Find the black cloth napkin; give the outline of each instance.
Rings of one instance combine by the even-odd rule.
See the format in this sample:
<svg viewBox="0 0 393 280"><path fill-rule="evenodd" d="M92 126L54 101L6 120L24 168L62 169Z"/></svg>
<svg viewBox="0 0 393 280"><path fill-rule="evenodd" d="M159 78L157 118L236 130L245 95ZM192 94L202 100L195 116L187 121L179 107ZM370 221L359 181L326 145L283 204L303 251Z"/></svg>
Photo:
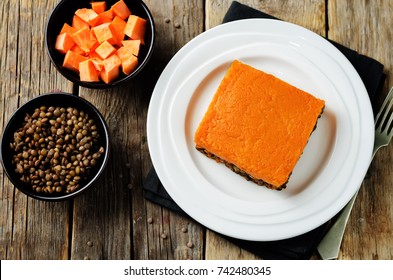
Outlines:
<svg viewBox="0 0 393 280"><path fill-rule="evenodd" d="M329 221L319 227L302 235L283 240L264 242L260 242L241 240L226 236L222 236L240 247L249 251L259 256L264 259L286 260L295 259L299 260L304 259L310 259L314 253L318 244L330 226L331 221ZM382 64L375 60L366 56L362 55L335 42L331 41L348 59L353 65L358 72L364 83L369 95L372 104L375 102L376 96L383 84L385 77ZM171 198L162 185L153 167L145 179L143 186L145 198L162 206L182 214L187 215ZM223 23L236 20L251 18L264 18L277 19L277 18L247 6L234 1L228 10L223 20Z"/></svg>

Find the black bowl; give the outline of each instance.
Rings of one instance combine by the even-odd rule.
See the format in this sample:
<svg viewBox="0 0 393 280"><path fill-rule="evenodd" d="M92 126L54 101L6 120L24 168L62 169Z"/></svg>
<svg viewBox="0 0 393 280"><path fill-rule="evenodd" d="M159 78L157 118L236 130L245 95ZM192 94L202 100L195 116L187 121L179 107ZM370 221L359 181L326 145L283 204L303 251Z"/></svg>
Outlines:
<svg viewBox="0 0 393 280"><path fill-rule="evenodd" d="M100 113L91 103L80 97L66 93L47 93L32 99L17 109L8 122L3 132L0 145L0 159L3 165L4 171L14 186L27 195L36 199L48 201L59 201L69 199L75 197L94 185L94 184L102 174L108 161L110 145L109 138L108 129L104 119ZM52 194L34 191L30 185L21 181L20 176L15 170L15 165L11 162L15 153L10 147L10 143L14 142L14 134L19 128L23 126L24 120L27 114L32 115L35 109L43 106L47 106L72 107L84 112L95 122L99 136L97 145L104 147L104 154L98 159L97 163L90 171L87 179L80 182L80 188L70 193L59 193L53 192Z"/></svg>
<svg viewBox="0 0 393 280"><path fill-rule="evenodd" d="M139 63L138 67L129 75L120 74L119 78L111 83L107 84L101 81L99 82L84 82L80 80L78 73L76 73L63 67L64 55L58 52L55 47L56 38L62 28L64 23L71 25L73 16L76 10L80 8L90 8L92 0L62 0L53 10L47 22L45 37L46 47L49 56L54 65L62 75L72 82L81 86L89 88L101 88L99 89L111 88L124 83L130 80L139 74L149 61L153 50L155 38L155 28L153 18L148 8L144 2L140 0L124 0L124 1L132 13L147 20L147 23L145 37L145 44L141 46L140 52L138 57ZM115 3L119 0L106 0L107 10Z"/></svg>

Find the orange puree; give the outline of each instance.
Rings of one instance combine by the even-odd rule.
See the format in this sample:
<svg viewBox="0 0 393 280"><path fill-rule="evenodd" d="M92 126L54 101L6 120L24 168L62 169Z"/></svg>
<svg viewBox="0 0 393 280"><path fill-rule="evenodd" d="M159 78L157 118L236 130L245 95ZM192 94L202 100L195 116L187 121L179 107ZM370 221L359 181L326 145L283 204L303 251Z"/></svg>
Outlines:
<svg viewBox="0 0 393 280"><path fill-rule="evenodd" d="M271 75L236 60L232 64L220 84L194 136L196 148L202 149L237 167L255 179L265 181L272 188L280 188L286 184L310 137L323 110L325 102L304 91L297 88Z"/></svg>

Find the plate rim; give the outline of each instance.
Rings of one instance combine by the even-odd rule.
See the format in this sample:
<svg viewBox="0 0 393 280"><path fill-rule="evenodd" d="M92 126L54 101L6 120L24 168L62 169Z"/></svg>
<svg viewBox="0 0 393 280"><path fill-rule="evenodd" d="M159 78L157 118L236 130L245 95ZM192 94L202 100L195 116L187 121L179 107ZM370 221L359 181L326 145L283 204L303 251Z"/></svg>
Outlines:
<svg viewBox="0 0 393 280"><path fill-rule="evenodd" d="M154 102L156 97L163 92L158 93L158 89L161 84L161 82L167 78L172 79L171 75L167 77L171 72L172 68L176 69L175 63L177 58L185 52L194 44L200 43L199 41L212 32L218 32L222 29L229 29L235 25L241 25L254 24L257 22L265 22L262 25L266 23L276 25L276 24L286 26L297 29L300 33L304 32L310 35L313 40L313 37L322 39L325 45L332 50L334 50L339 57L341 62L351 69L351 79L357 79L357 84L362 87L362 99L365 94L368 100L365 106L369 108L367 114L372 116L371 104L365 87L359 75L347 58L331 43L327 40L319 35L301 26L287 22L269 19L244 19L219 25L208 30L200 34L190 41L177 52L172 58L161 74L154 89L150 102L147 117L147 141L153 165L156 169L157 174L160 180L168 181L163 171L158 168L160 159L152 152L152 139L155 129L157 129L152 122L153 111L156 104ZM257 238L250 236L239 236L233 233L222 232L211 227L206 221L202 222L201 221L200 217L196 217L191 213L187 213L195 220L204 225L225 235L237 238L256 241L268 241L289 238L304 233L312 229L307 229L307 231L290 235L282 236L278 238ZM368 138L369 146L369 151L366 152L371 160L372 147L371 138L373 143L374 136ZM360 180L359 188L369 166L369 162L364 165L362 171L360 171L363 175ZM166 188L169 194L173 197L173 193ZM342 208L352 198L350 196ZM182 203L174 199L176 203L180 205ZM321 221L320 225L327 221ZM372 118L372 128L374 124ZM359 97L355 98L358 102ZM305 41L309 42L307 37ZM362 123L360 127L364 127ZM371 132L375 132L373 128ZM337 212L341 210L340 208Z"/></svg>

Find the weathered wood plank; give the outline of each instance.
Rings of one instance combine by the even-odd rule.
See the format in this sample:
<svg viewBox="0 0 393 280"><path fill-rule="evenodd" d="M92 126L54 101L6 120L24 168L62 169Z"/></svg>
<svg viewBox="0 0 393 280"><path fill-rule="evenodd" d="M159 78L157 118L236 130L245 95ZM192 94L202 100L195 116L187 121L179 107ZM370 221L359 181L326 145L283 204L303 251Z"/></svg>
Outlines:
<svg viewBox="0 0 393 280"><path fill-rule="evenodd" d="M229 241L210 230L207 230L206 239L206 254L205 258L212 260L257 260L261 259L261 258L250 252L235 245Z"/></svg>
<svg viewBox="0 0 393 280"><path fill-rule="evenodd" d="M1 81L0 123L1 129L17 107L26 102L33 97L56 88L67 90L72 89L71 84L61 77L51 65L44 46L45 25L50 12L58 1L10 1L1 1L0 6L2 22L0 35L1 39ZM1 192L0 204L1 209L0 254L0 259L67 259L69 239L68 232L69 204L65 202L61 203L47 203L31 199L13 188L0 167L0 181L3 186Z"/></svg>
<svg viewBox="0 0 393 280"><path fill-rule="evenodd" d="M132 93L127 92L127 87L122 87L114 91L80 89L81 96L93 103L103 114L110 129L111 150L110 159L106 169L99 182L89 191L74 200L73 215L71 259L131 259L130 241L131 235L130 215L131 209L129 185L131 174L130 168L138 168L138 146L135 142L136 132L136 121L133 117L135 106Z"/></svg>
<svg viewBox="0 0 393 280"><path fill-rule="evenodd" d="M12 16L16 17L18 12L18 3L10 3L10 1L0 1L1 16L0 35L1 40L0 49L1 58L0 63L0 83L1 87L0 102L0 127L2 132L6 123L18 106L18 88L16 83L11 81L17 80L17 39L12 27L8 25ZM4 173L2 166L0 166L0 181L1 187L0 194L0 206L2 210L0 213L0 259L16 258L20 258L20 249L12 245L14 220L13 222L13 215L14 192L13 187ZM25 236L18 236L14 239L18 242Z"/></svg>
<svg viewBox="0 0 393 280"><path fill-rule="evenodd" d="M281 19L303 26L325 37L325 0L309 0L301 1L285 0L281 1L269 0L262 1L258 0L241 0L236 2L238 2L249 6ZM206 0L206 29L208 29L222 23L224 16L232 2L229 0L224 1L214 0Z"/></svg>
<svg viewBox="0 0 393 280"><path fill-rule="evenodd" d="M144 219L152 218L154 222L146 228L143 224L143 229L134 227L134 246L135 258L139 252L143 252L147 253L144 257L151 259L203 259L203 229L197 224L177 214L167 210L149 202L145 205L137 204L141 199L142 192L136 196L133 192L133 204L141 213L145 210ZM153 68L149 68L153 74L146 84L154 85L163 69L175 53L185 44L194 37L203 31L203 1L199 0L185 1L178 0L170 1L159 1L147 0L146 3L150 9L154 17L156 24L156 45L151 64ZM142 175L146 176L151 166L150 156L147 149L146 143L142 150ZM142 230L147 238L147 247L140 242L135 236L136 229ZM142 137L146 140L145 121L143 121ZM145 91L150 95L154 86ZM144 108L144 114L147 114L147 105ZM188 232L182 232L181 228L186 228ZM187 245L189 242L193 243L190 249ZM166 239L161 237L162 234L166 235Z"/></svg>
<svg viewBox="0 0 393 280"><path fill-rule="evenodd" d="M242 3L271 15L290 22L295 23L310 29L319 34L325 36L325 1L321 0L317 1L308 0L310 1L277 1L271 0L265 1L243 0L238 2ZM208 231L206 239L206 259L258 259L258 257L236 246L214 233L215 232ZM211 28L221 23L224 16L232 1L226 1L208 0L206 3L206 20L205 24L207 29Z"/></svg>
<svg viewBox="0 0 393 280"><path fill-rule="evenodd" d="M111 90L92 90L80 88L80 95L95 104L105 117L110 128L112 143L112 157L107 169L97 186L71 202L47 203L28 198L13 187L0 166L0 259L205 259L259 259L252 254L239 248L189 219L147 201L143 197L142 182L151 167L151 162L146 139L146 116L151 93L160 74L173 55L186 43L204 30L220 24L224 15L232 1L202 0L173 0L169 1L145 0L155 18L157 30L156 48L150 64L137 79L119 88ZM62 77L50 63L44 45L45 25L49 14L58 1L54 0L45 1L37 0L29 1L5 0L0 2L1 21L0 30L0 88L0 132L17 107L31 98L54 89L72 92L72 84ZM355 206L343 241L340 259L393 259L393 243L391 236L393 229L393 191L391 178L393 147L381 149L372 163ZM384 63L387 75L384 92L393 85L392 58L386 45L392 40L392 20L389 13L393 4L390 0L369 1L361 0L356 2L331 0L327 1L329 29L329 37L362 53L373 57ZM243 3L285 20L304 26L325 36L325 1L319 0L291 1L257 0L239 0Z"/></svg>
<svg viewBox="0 0 393 280"><path fill-rule="evenodd" d="M393 241L391 237L393 230L393 207L392 203L393 195L393 183L391 176L393 169L393 148L391 144L390 147L381 149L374 158L356 201L345 233L339 258L344 259L393 259ZM375 1L333 1L328 1L329 38L341 43L361 53L372 57L384 64L387 77L380 99L382 100L393 83L393 78L391 74L393 67L393 60L390 48L384 47L393 39L393 32L391 28L393 21L391 14L393 7L392 1L385 0Z"/></svg>
<svg viewBox="0 0 393 280"><path fill-rule="evenodd" d="M110 128L112 144L112 159L105 174L106 182L99 184L93 192L75 200L74 208L72 258L114 258L157 259L190 258L188 250L181 250L177 247L184 244L177 244L185 238L183 233L173 229L179 224L184 223L183 219L168 211L150 203L146 204L143 197L142 184L143 179L147 174L151 164L146 141L146 119L149 100L155 83L164 67L175 52L190 39L201 32L202 28L195 19L203 16L203 1L189 1L185 3L181 1L168 2L156 1L144 1L152 11L156 23L157 31L156 46L151 64L135 79L123 87L110 90L96 90L80 89L80 95L95 104L104 115ZM110 211L110 216L95 210L97 204L105 208L104 212ZM85 247L89 239L98 246L89 248ZM148 217L153 217L154 223L147 223ZM199 240L194 244L201 244L199 249L203 247L203 243ZM112 208L107 210L105 206L113 203ZM168 236L164 239L160 237L164 232ZM112 246L116 246L112 251L107 250Z"/></svg>

